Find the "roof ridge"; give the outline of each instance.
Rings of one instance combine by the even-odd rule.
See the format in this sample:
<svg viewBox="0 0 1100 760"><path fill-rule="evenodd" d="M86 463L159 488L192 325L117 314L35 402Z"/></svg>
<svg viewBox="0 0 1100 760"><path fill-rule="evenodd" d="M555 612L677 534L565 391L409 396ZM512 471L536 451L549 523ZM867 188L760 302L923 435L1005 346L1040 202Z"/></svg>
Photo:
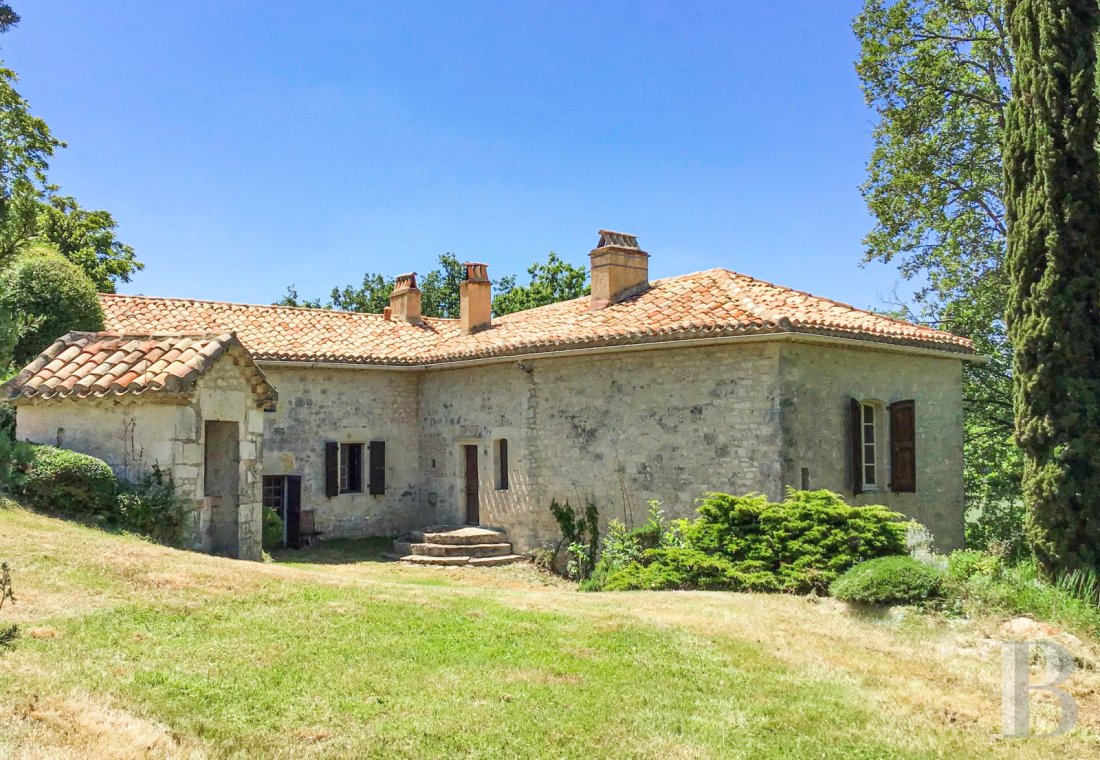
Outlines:
<svg viewBox="0 0 1100 760"><path fill-rule="evenodd" d="M99 293L100 298L154 301L166 301L182 303L189 303L264 309L271 309L328 314L337 314L370 317L384 319L384 314L380 313L318 307L291 306L282 304L263 304L209 299L163 296L151 296L139 294ZM460 322L460 318L428 317L422 317L426 321L456 323Z"/></svg>

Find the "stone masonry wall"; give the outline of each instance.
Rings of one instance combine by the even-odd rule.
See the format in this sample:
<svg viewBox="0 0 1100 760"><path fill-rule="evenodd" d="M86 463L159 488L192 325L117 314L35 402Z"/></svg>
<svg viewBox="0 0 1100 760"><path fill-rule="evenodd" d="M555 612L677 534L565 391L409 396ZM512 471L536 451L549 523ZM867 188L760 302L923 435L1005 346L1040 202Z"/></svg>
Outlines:
<svg viewBox="0 0 1100 760"><path fill-rule="evenodd" d="M238 553L244 559L260 559L260 496L258 485L260 476L263 414L257 408L241 371L228 355L222 357L201 381L187 403L168 403L153 395L139 397L68 399L19 404L17 415L17 438L62 447L104 459L121 479L135 480L155 464L172 474L177 489L195 504L187 539L193 549L210 550L209 530L210 505L203 492L203 440L205 420L231 421L240 424L240 496Z"/></svg>
<svg viewBox="0 0 1100 760"><path fill-rule="evenodd" d="M431 508L419 498L419 439L417 431L417 378L414 373L388 370L264 366L264 372L281 397L276 412L264 415L264 475L302 475L302 510L314 510L316 525L323 538L396 535L429 524L435 518ZM367 443L376 439L386 442L386 494L354 493L325 498L324 441ZM364 470L364 491L367 477Z"/></svg>
<svg viewBox="0 0 1100 760"><path fill-rule="evenodd" d="M517 550L555 543L560 535L547 506L553 497L576 505L591 500L598 505L604 523L612 517L637 525L644 521L647 499L661 500L669 517L693 516L697 498L707 491L762 492L777 498L781 489L782 473L777 344L754 343L718 347L644 351L534 360L511 363L423 373L420 384L421 467L425 475L424 495L441 521L463 521L462 444L479 444L481 522L507 528ZM495 490L495 440L508 438L511 489Z"/></svg>
<svg viewBox="0 0 1100 760"><path fill-rule="evenodd" d="M961 360L920 356L893 352L791 343L783 346L779 360L784 401L782 417L785 441L784 484L800 486L802 468L808 468L809 486L837 491L856 503L884 505L920 521L933 532L938 547L946 551L963 546L963 437ZM888 428L884 413L880 425L880 459L883 463L880 490L853 497L850 484L849 399L879 402L884 410L891 402L915 399L917 477L915 493L891 493L885 485L889 483Z"/></svg>

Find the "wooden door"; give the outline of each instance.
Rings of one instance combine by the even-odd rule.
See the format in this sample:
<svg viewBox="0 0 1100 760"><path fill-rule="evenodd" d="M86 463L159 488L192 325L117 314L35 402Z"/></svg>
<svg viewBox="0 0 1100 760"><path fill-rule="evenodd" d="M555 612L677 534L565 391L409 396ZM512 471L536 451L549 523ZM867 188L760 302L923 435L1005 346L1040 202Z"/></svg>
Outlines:
<svg viewBox="0 0 1100 760"><path fill-rule="evenodd" d="M301 476L286 476L284 489L286 530L286 546L299 549L301 545L301 492L302 480Z"/></svg>
<svg viewBox="0 0 1100 760"><path fill-rule="evenodd" d="M480 524L479 506L478 449L476 445L465 445L465 489L466 511L466 523L470 525L476 525Z"/></svg>

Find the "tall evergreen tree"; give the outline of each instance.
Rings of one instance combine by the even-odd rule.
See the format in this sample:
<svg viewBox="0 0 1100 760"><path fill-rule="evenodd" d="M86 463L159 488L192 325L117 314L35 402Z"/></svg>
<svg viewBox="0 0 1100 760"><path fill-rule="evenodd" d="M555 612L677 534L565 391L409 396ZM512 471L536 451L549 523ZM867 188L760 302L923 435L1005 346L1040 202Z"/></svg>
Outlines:
<svg viewBox="0 0 1100 760"><path fill-rule="evenodd" d="M1023 487L1030 510L1029 532L1040 563L1052 574L1075 568L1100 568L1100 218L1100 167L1096 147L1100 117L1096 91L1096 37L1100 16L1097 0L1009 0L1006 5L1009 31L1016 62L1006 123L1004 152L1008 233L1007 261L1011 284L1007 311L1010 337L1014 346L1014 396L1017 440L1025 455Z"/></svg>

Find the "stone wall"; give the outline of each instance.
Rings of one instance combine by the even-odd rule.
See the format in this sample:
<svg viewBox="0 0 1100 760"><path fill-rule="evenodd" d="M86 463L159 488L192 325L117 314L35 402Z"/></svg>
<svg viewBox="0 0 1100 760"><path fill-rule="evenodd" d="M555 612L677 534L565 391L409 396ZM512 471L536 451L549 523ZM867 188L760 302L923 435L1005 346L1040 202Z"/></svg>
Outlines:
<svg viewBox="0 0 1100 760"><path fill-rule="evenodd" d="M762 492L778 497L782 483L777 344L750 343L717 347L642 351L542 359L424 373L420 386L421 468L425 475L424 495L442 521L463 521L463 444L479 444L481 522L505 527L518 550L555 543L559 532L547 508L552 498L582 505L590 500L598 506L604 523L611 516L638 526L645 518L647 499L661 500L669 517L693 516L697 498L707 491ZM495 490L495 440L508 438L511 488L506 491Z"/></svg>
<svg viewBox="0 0 1100 760"><path fill-rule="evenodd" d="M233 422L239 424L240 462L237 555L246 559L260 559L260 489L263 413L256 408L244 375L228 353L201 379L191 397L171 403L156 395L53 400L18 403L17 438L70 449L104 459L121 479L136 480L155 464L171 474L179 491L195 504L186 539L194 549L210 551L211 502L204 494L204 429L206 419Z"/></svg>
<svg viewBox="0 0 1100 760"><path fill-rule="evenodd" d="M916 519L932 530L939 548L946 550L962 547L964 522L963 465L962 361L878 350L788 343L781 348L780 365L783 394L784 465L783 480L786 485L800 486L802 467L808 470L809 486L841 492L855 503L884 505ZM917 477L915 493L893 493L889 491L889 457L883 449L880 454L884 465L880 490L853 497L850 478L849 399L880 402L883 409L895 401L915 399ZM879 428L885 435L886 421ZM884 444L889 436L879 435Z"/></svg>
<svg viewBox="0 0 1100 760"><path fill-rule="evenodd" d="M435 514L420 498L419 441L417 430L417 377L415 373L378 369L353 369L270 366L262 367L281 398L276 412L265 414L264 437L264 475L302 475L302 510L314 510L316 525L323 538L396 535L432 522ZM324 443L330 441L348 443L379 441L386 442L386 494L351 493L325 498Z"/></svg>

